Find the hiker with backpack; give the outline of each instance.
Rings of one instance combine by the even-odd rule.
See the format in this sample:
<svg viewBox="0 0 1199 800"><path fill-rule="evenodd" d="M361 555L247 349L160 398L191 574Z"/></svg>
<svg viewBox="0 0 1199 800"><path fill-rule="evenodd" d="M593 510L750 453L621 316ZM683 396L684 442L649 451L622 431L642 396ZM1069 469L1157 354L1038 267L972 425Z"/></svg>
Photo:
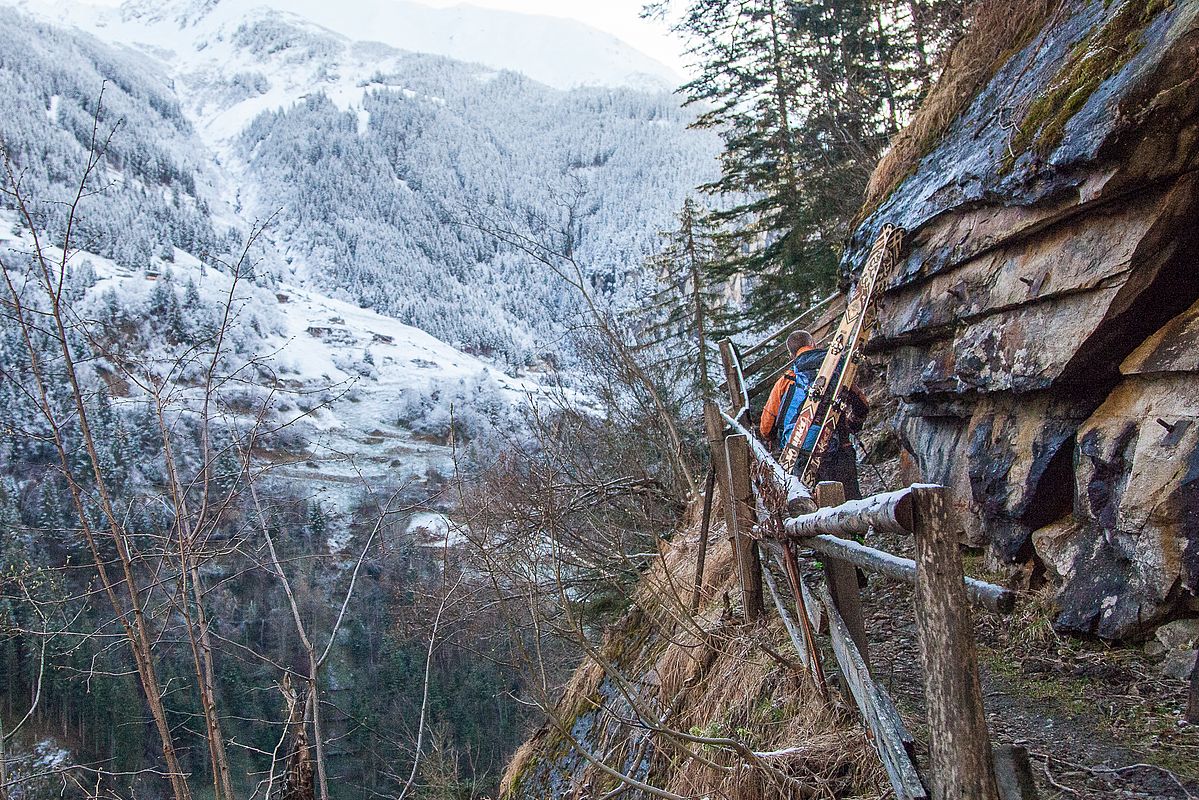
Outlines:
<svg viewBox="0 0 1199 800"><path fill-rule="evenodd" d="M785 341L792 360L791 368L775 384L760 418L759 434L776 455L788 440L807 395L808 388L816 378L827 351L816 347L815 339L809 332L800 330L791 333ZM855 387L851 386L841 391L841 398L846 407L820 464L818 479L843 483L847 500L861 498L854 448L848 437L861 429L870 410L864 394ZM804 463L820 432L819 426L814 425L805 438L800 464Z"/></svg>

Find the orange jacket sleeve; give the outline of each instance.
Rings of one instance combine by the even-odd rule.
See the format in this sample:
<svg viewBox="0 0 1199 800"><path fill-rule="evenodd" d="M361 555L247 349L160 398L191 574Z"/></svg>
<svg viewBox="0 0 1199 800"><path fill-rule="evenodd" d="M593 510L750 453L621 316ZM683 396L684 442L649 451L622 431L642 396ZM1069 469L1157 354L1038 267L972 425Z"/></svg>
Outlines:
<svg viewBox="0 0 1199 800"><path fill-rule="evenodd" d="M759 432L763 439L769 441L772 435L775 424L779 415L782 398L791 380L785 376L776 381L761 415L759 425Z"/></svg>

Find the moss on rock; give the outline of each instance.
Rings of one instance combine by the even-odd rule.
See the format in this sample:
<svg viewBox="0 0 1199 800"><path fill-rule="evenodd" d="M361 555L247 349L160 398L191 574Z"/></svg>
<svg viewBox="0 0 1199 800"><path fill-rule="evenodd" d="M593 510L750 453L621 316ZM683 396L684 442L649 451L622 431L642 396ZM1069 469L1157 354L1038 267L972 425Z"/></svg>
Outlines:
<svg viewBox="0 0 1199 800"><path fill-rule="evenodd" d="M1004 172L1010 171L1021 155L1030 151L1041 160L1049 156L1063 141L1067 124L1085 105L1099 87L1126 66L1144 45L1143 34L1155 17L1172 6L1174 0L1124 0L1107 22L1073 47L1054 84L1031 104L1013 138L1002 166Z"/></svg>

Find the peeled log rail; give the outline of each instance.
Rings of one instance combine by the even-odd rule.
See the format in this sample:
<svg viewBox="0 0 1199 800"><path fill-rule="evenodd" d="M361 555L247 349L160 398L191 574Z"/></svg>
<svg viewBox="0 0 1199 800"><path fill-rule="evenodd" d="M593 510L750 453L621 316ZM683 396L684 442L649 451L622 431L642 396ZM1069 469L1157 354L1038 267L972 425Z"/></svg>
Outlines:
<svg viewBox="0 0 1199 800"><path fill-rule="evenodd" d="M881 574L901 582L916 585L916 562L849 540L841 539L831 535L823 534L804 538L802 545L816 551L842 560L868 571ZM966 593L970 601L975 605L997 613L1006 614L1011 612L1014 607L1016 598L1015 592L1000 586L966 576L964 580Z"/></svg>
<svg viewBox="0 0 1199 800"><path fill-rule="evenodd" d="M725 339L718 344L726 377L724 384L728 392L732 406L738 409L735 417L738 419L749 410L750 403L748 394L746 393L745 382L741 369L741 363L732 340Z"/></svg>
<svg viewBox="0 0 1199 800"><path fill-rule="evenodd" d="M916 580L916 562L839 537L833 534L863 534L872 529L897 533L912 533L915 528L912 511L912 497L916 491L938 488L930 485L915 485L905 489L821 509L809 514L784 520L784 529L791 536L804 538L804 545L814 550L913 585ZM1012 590L966 576L965 581L967 595L974 604L999 613L1009 613L1014 607L1016 596Z"/></svg>
<svg viewBox="0 0 1199 800"><path fill-rule="evenodd" d="M771 360L764 359L749 365L745 372L750 381L747 386L747 393L750 399L754 399L771 389L779 377L786 373L791 368L791 360L784 343ZM820 347L824 346L831 335L833 326L839 317L839 313L837 317L827 318L810 331ZM776 365L769 371L765 370L772 364Z"/></svg>
<svg viewBox="0 0 1199 800"><path fill-rule="evenodd" d="M739 422L721 410L721 417L736 433L745 436L749 446L750 454L754 461L766 466L773 476L775 482L786 498L787 509L806 510L815 509L815 502L807 488L803 486L799 478L786 472L771 455L763 443Z"/></svg>
<svg viewBox="0 0 1199 800"><path fill-rule="evenodd" d="M813 550L848 562L865 570L876 572L912 585L916 583L916 562L848 540L842 539L826 534L805 538L803 545ZM997 613L1006 614L1011 612L1015 604L1016 596L1013 591L1000 586L966 576L964 580L966 594L973 604Z"/></svg>
<svg viewBox="0 0 1199 800"><path fill-rule="evenodd" d="M792 536L803 537L825 534L839 535L867 533L871 529L895 533L912 533L914 529L911 497L914 489L927 487L921 484L903 489L858 500L853 500L784 521L784 530Z"/></svg>
<svg viewBox="0 0 1199 800"><path fill-rule="evenodd" d="M791 359L784 339L778 339L783 334L800 329L800 322L810 332L819 344L823 345L843 313L846 303L846 295L839 293L829 297L784 328L745 351L741 356L744 363L743 375L748 382L747 387L750 398L755 398L772 387L777 378L790 369ZM818 310L825 312L817 316L811 312ZM762 353L768 346L770 351Z"/></svg>
<svg viewBox="0 0 1199 800"><path fill-rule="evenodd" d="M849 534L866 533L871 526L880 531L913 533L911 497L914 490L932 488L925 485L916 485L902 490L853 501L784 520L785 531L794 536L803 537L804 546L844 560L866 570L880 573L897 580L914 585L916 578L916 562L823 532L832 531ZM739 423L721 410L725 423L744 436L752 458L768 467L788 499L788 507L792 509L797 502L814 505L811 495L797 478L785 472L757 438L752 435ZM994 612L1006 614L1014 608L1016 596L1012 590L966 576L965 580L967 596L976 605Z"/></svg>

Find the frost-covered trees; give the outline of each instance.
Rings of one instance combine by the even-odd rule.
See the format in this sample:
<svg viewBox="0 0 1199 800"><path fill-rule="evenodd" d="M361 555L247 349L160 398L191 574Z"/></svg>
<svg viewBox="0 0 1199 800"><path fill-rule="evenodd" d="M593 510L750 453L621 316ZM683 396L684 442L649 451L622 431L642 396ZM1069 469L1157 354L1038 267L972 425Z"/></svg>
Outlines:
<svg viewBox="0 0 1199 800"><path fill-rule="evenodd" d="M727 293L727 287L713 280L711 274L724 255L725 242L712 227L710 214L693 197L683 203L676 228L663 233L664 248L647 261L659 284L655 292L642 306L643 330L639 331L639 339L649 356L673 367L675 379L692 397L692 411L698 398L710 398L715 383L713 379L715 342L720 334L728 334L722 327L731 316L730 309L735 307Z"/></svg>
<svg viewBox="0 0 1199 800"><path fill-rule="evenodd" d="M701 112L698 124L718 131L725 142L721 177L704 188L734 201L715 215L731 225L742 247L729 249L716 274L724 279L736 274L753 276L746 320L750 326L793 316L796 308L834 286L841 241L860 206L869 175L883 149L917 105L939 68L938 57L961 29L964 3L956 0L690 0L676 5L675 28L689 44L696 75L681 91ZM665 14L672 4L657 0L650 7Z"/></svg>
<svg viewBox="0 0 1199 800"><path fill-rule="evenodd" d="M64 234L75 183L93 149L102 155L91 189L80 200L74 214L75 242L126 267L144 268L151 259L177 247L197 255L218 256L225 252L225 240L214 228L208 199L200 191L197 172L203 156L176 97L157 71L131 53L110 48L85 35L38 23L10 8L0 7L0 151L12 166L31 204L29 209L39 227L57 238ZM0 194L0 209L13 209L13 199Z"/></svg>
<svg viewBox="0 0 1199 800"><path fill-rule="evenodd" d="M631 303L643 260L653 250L656 231L667 226L690 186L714 175L714 139L684 130L690 119L670 96L604 89L558 92L511 73L483 77L478 69L436 57L411 55L395 74L375 76L380 85L364 97L362 112L344 111L318 92L289 109L263 114L245 129L240 141L269 202L278 203L287 235L302 246L313 277L323 285L471 351L517 367L552 355L578 308L575 294L535 259L462 222L479 210L519 222L524 229L566 231L571 252L600 293L618 305Z"/></svg>

